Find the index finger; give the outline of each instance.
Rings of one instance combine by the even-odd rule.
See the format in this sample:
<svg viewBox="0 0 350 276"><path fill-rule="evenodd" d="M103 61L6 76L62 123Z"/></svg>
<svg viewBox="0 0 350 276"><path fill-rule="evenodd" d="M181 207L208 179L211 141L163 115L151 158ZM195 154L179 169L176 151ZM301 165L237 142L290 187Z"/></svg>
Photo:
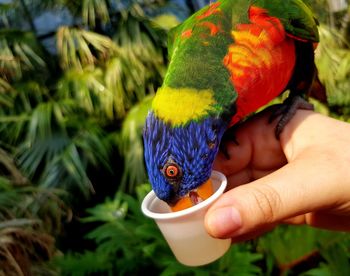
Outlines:
<svg viewBox="0 0 350 276"><path fill-rule="evenodd" d="M241 185L262 177L283 166L287 161L283 151L279 140L277 140L274 133L276 124L275 122L269 123L270 111L263 111L240 125L235 132L235 137L238 143L238 144L232 141L226 142L225 148L231 159L227 159L225 155L221 152L218 154L214 164L214 169L218 170L224 173L227 177L231 186Z"/></svg>

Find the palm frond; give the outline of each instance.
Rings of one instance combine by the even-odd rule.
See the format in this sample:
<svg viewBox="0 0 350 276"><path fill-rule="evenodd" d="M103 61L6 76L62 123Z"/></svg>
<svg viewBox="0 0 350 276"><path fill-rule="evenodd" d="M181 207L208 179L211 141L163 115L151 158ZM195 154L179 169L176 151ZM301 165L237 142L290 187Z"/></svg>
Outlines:
<svg viewBox="0 0 350 276"><path fill-rule="evenodd" d="M29 45L21 43L15 43L13 47L14 47L14 51L19 58L28 68L33 69L34 66L38 65L42 67L46 66L44 61L41 57L37 55Z"/></svg>
<svg viewBox="0 0 350 276"><path fill-rule="evenodd" d="M94 191L92 184L89 178L86 173L86 162L80 158L77 148L74 144L68 144L60 153L55 155L53 159L48 162L45 166L39 180L40 187L44 189L55 189L57 188L67 190L74 192L80 191L85 197L88 197L90 193Z"/></svg>
<svg viewBox="0 0 350 276"><path fill-rule="evenodd" d="M17 80L21 78L25 71L34 70L39 70L46 67L45 62L41 55L41 51L40 47L37 42L35 37L32 33L20 31L18 30L4 29L0 31L0 69L1 67L0 76L4 78L11 80Z"/></svg>
<svg viewBox="0 0 350 276"><path fill-rule="evenodd" d="M52 107L53 103L51 102L43 102L38 105L35 109L31 117L29 124L27 135L27 140L33 142L37 139L41 139L45 137L53 135L52 134L52 129L51 125L52 117L51 119L52 111Z"/></svg>
<svg viewBox="0 0 350 276"><path fill-rule="evenodd" d="M90 66L91 67L85 67L84 70L75 69L67 70L63 78L59 81L58 90L58 95L60 99L74 99L79 106L89 114L95 113L96 114L105 114L109 118L113 118L113 111L109 100L112 96L111 91L105 87L103 80L103 73L101 69Z"/></svg>
<svg viewBox="0 0 350 276"><path fill-rule="evenodd" d="M107 1L103 0L83 0L82 3L82 18L84 23L89 26L94 27L96 26L96 20L100 20L102 22L101 23L105 24L109 22L109 14L107 5Z"/></svg>
<svg viewBox="0 0 350 276"><path fill-rule="evenodd" d="M31 117L28 134L24 142L17 147L17 161L20 167L31 179L35 179L39 183L41 187L50 188L54 188L58 187L62 189L78 190L87 197L94 190L87 170L88 166L98 166L105 169L110 170L109 158L111 145L106 138L106 134L95 120L88 119L84 121L77 112L74 117L71 112L79 110L79 109L70 109L68 104L68 110L64 104L49 102L51 103L40 104ZM61 124L58 128L58 120Z"/></svg>
<svg viewBox="0 0 350 276"><path fill-rule="evenodd" d="M92 193L94 193L94 187L88 175L87 169L89 165L96 165L109 169L109 154L108 145L104 143L104 133L100 130L99 134L91 128L81 132L80 132L73 138L62 141L62 148L54 154L53 158L50 161L47 157L48 152L40 155L43 156L40 160L45 160L45 166L39 181L41 187L48 188L57 188L73 191L80 191L83 195L87 197ZM34 160L39 157L33 157L30 158ZM30 153L34 155L35 151ZM95 129L99 129L96 125Z"/></svg>
<svg viewBox="0 0 350 276"><path fill-rule="evenodd" d="M4 79L0 77L0 105L1 107L5 107L12 108L13 106L13 101L10 94L14 91L13 87L11 86L9 82L8 82Z"/></svg>
<svg viewBox="0 0 350 276"><path fill-rule="evenodd" d="M0 274L5 275L30 275L31 263L33 263L50 259L53 255L54 251L54 239L49 235L32 230L25 229L17 227L7 228L0 231Z"/></svg>
<svg viewBox="0 0 350 276"><path fill-rule="evenodd" d="M54 190L44 190L28 185L21 187L16 187L6 178L0 176L0 271L0 275L22 275L26 274L31 275L31 270L34 265L37 265L37 269L41 268L40 262L46 261L52 257L55 251L53 237L47 233L57 234L61 231L63 221L69 218L70 211L62 200L57 197L63 195Z"/></svg>
<svg viewBox="0 0 350 276"><path fill-rule="evenodd" d="M15 3L0 3L0 20L4 25L4 26L8 28L10 26L9 21L8 15L15 7Z"/></svg>
<svg viewBox="0 0 350 276"><path fill-rule="evenodd" d="M91 165L102 168L106 169L111 170L111 166L109 160L111 149L111 144L106 137L108 135L100 126L94 122L90 122L92 123L87 123L85 127L81 128L75 137L74 136L73 142L76 146L79 151L80 155Z"/></svg>
<svg viewBox="0 0 350 276"><path fill-rule="evenodd" d="M62 135L56 135L49 138L43 139L38 139L34 140L31 144L27 143L23 143L17 148L17 152L16 154L17 158L17 162L22 170L32 179L40 169L39 169L42 164L46 164L46 166L49 166L53 159L63 151L65 147L67 147L70 141L69 139Z"/></svg>
<svg viewBox="0 0 350 276"><path fill-rule="evenodd" d="M6 40L2 39L1 41L0 39L0 59L1 77L9 79L17 79L21 78L22 74L22 72L19 59L16 57L10 48Z"/></svg>
<svg viewBox="0 0 350 276"><path fill-rule="evenodd" d="M17 145L18 142L22 142L27 135L27 127L33 113L36 114L39 112L34 112L40 102L44 102L47 95L48 94L47 87L34 80L32 80L17 82L11 86L7 85L5 81L3 83L0 77L0 129L0 134L2 138L2 141L12 145ZM2 93L1 87L7 90Z"/></svg>
<svg viewBox="0 0 350 276"><path fill-rule="evenodd" d="M94 66L97 62L105 60L111 54L116 51L117 47L110 38L87 30L63 26L58 29L56 36L57 40L57 47L59 54L61 67L66 69L73 68L77 68L81 69L89 65Z"/></svg>
<svg viewBox="0 0 350 276"><path fill-rule="evenodd" d="M152 39L141 31L143 23L130 15L126 21L122 23L117 30L113 38L115 42L119 47L119 51L109 59L105 66L105 79L106 87L114 94L112 99L115 112L115 116L119 118L123 117L134 102L138 102L144 98L147 93L154 93L153 84L157 85L157 82L161 82L165 69L164 61L161 53Z"/></svg>
<svg viewBox="0 0 350 276"><path fill-rule="evenodd" d="M114 116L114 109L115 111L116 117L124 117L126 110L130 104L130 99L128 99L124 86L124 72L125 64L122 60L122 57L114 57L109 60L106 64L105 80L106 86L109 90L114 92L108 95L111 97L106 97L103 99L104 105L107 109L108 118L112 115Z"/></svg>
<svg viewBox="0 0 350 276"><path fill-rule="evenodd" d="M16 186L8 179L0 176L0 220L2 223L0 228L4 229L10 227L29 226L33 226L37 229L39 229L53 233L58 233L63 227L62 223L65 219L67 222L70 218L70 210L67 205L63 202L62 198L67 195L62 190L48 189L45 190L38 187L28 185L20 186ZM45 224L41 223L44 219Z"/></svg>

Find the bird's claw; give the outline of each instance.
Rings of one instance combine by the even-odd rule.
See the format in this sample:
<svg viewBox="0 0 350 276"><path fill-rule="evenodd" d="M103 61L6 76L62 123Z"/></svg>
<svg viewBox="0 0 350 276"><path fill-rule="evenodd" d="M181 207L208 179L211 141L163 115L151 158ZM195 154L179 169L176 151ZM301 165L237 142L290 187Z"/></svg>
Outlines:
<svg viewBox="0 0 350 276"><path fill-rule="evenodd" d="M309 110L314 110L314 106L303 98L301 96L297 95L286 99L286 100L273 111L269 119L269 124L273 121L278 117L280 117L277 123L275 130L275 135L276 139L279 139L282 132L284 128L287 124L293 117L296 113L298 109Z"/></svg>

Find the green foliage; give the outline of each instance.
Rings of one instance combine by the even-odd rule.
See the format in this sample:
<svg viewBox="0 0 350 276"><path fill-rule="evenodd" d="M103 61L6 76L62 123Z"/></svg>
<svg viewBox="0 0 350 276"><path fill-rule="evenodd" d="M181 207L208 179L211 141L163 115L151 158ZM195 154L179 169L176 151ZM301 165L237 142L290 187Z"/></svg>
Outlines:
<svg viewBox="0 0 350 276"><path fill-rule="evenodd" d="M328 276L333 275L340 276L344 276L349 275L350 271L350 267L349 260L350 256L349 247L350 245L349 238L347 238L345 244L344 242L338 243L333 244L327 248L322 250L321 254L325 261L321 263L319 267L308 271L303 275L312 276L321 275Z"/></svg>
<svg viewBox="0 0 350 276"><path fill-rule="evenodd" d="M180 23L176 17L175 15L169 14L161 14L151 19L153 25L157 28L162 28L168 31L179 24Z"/></svg>
<svg viewBox="0 0 350 276"><path fill-rule="evenodd" d="M96 24L96 20L100 20L104 24L108 22L109 22L109 18L108 7L107 5L108 1L88 0L83 0L82 3L82 18L84 23L94 28Z"/></svg>
<svg viewBox="0 0 350 276"><path fill-rule="evenodd" d="M60 233L63 227L63 221L68 219L70 214L70 210L60 198L63 194L62 191L24 186L23 185L17 186L6 178L0 177L0 275L30 275L34 268L38 276L46 265L42 263L50 259L56 252L53 235Z"/></svg>
<svg viewBox="0 0 350 276"><path fill-rule="evenodd" d="M35 264L36 263L45 261L53 256L54 249L52 237L33 229L25 229L18 227L8 227L5 229L0 231L0 275L30 275L32 266L31 263Z"/></svg>
<svg viewBox="0 0 350 276"><path fill-rule="evenodd" d="M147 179L143 158L143 147L142 134L144 122L150 108L153 96L147 96L144 100L133 107L124 120L122 126L120 135L117 138L119 149L124 157L124 170L120 185L120 189L132 193L135 189L136 184L145 182ZM136 170L133 168L139 168Z"/></svg>
<svg viewBox="0 0 350 276"><path fill-rule="evenodd" d="M123 120L133 105L155 91L154 87L159 85L165 68L162 50L157 43L164 45L162 33L153 30L150 20L146 17L138 2L132 1L127 5L115 9L115 4L108 0L62 1L47 0L43 1L13 1L9 4L0 4L0 23L2 28L0 32L0 219L0 230L10 230L0 237L0 256L17 275L28 274L30 270L37 275L52 275L51 269L42 264L42 260L51 258L54 250L53 236L59 236L73 215L67 204L77 204L80 210L85 209L81 205L95 193L96 186L101 184L99 176L103 175L109 189L115 192L124 173L123 185L130 185L129 191L146 178L142 162L142 143L140 135L142 120L130 111L129 119L123 124ZM72 13L74 26L59 26L52 37L50 33L38 36L34 22L35 16L67 9ZM14 251L29 252L37 245L47 249L46 258L36 258L34 254L25 254L18 257L11 253L4 257L3 251L8 244ZM117 159L127 159L125 171L111 163L116 157L117 147L121 155ZM21 234L29 243L22 243L11 238L11 243L1 244L14 233ZM56 38L56 49L45 49L44 44L49 38ZM50 243L36 242L36 237L49 236ZM138 144L135 152L127 151L134 142ZM6 265L1 263L0 274L9 272L1 270ZM147 3L153 8L160 3ZM23 272L16 269L23 266ZM115 160L120 164L124 160ZM140 165L140 171L134 168ZM124 125L122 132L119 125ZM136 119L137 127L133 126Z"/></svg>
<svg viewBox="0 0 350 276"><path fill-rule="evenodd" d="M304 275L321 275L321 271L325 275L347 275L350 268L349 255L350 238L345 234L299 226L280 226L270 233L258 239L256 243L246 243L233 245L223 257L214 263L201 267L189 268L178 263L170 251L158 228L152 220L143 216L140 211L141 200L150 189L149 185L142 185L137 188L138 200L124 193L118 193L115 198L88 210L91 215L83 219L84 223L101 222L99 226L89 233L86 238L94 240L96 244L96 251L87 251L81 254L71 253L56 259L55 263L61 270L62 275L70 275L70 271L75 271L76 275L87 275L92 272L103 273L107 275L123 275L136 274L150 269L154 274L156 270L160 275L270 275L277 271L286 275L303 266ZM313 257L318 267L309 270L307 264ZM89 261L95 256L96 262Z"/></svg>
<svg viewBox="0 0 350 276"><path fill-rule="evenodd" d="M109 1L74 1L67 7L72 10L81 11L83 26L60 26L56 33L57 48L58 56L49 56L33 32L18 30L10 27L0 31L0 62L2 70L0 72L0 132L3 145L8 148L17 160L17 166L32 181L43 187L59 187L73 191L79 191L88 198L95 190L87 169L97 166L108 174L122 175L120 169L112 172L110 164L111 154L117 146L118 139L110 139L119 135L118 126L131 107L150 93L154 93L154 85L159 83L164 72L164 62L160 49L155 46L155 42L160 39L157 32L152 31L151 23L144 15L138 4L134 3L113 15L111 20L106 7ZM131 176L136 166L141 164L135 160L140 156L141 145L139 141L137 154L132 155L123 148L120 152L129 156L125 159L133 158L134 162L128 164L124 174ZM108 35L96 32L95 27L100 28L100 23L113 25L114 31ZM44 12L46 8L55 8L54 1L49 1L42 4L32 3ZM31 26L30 8L23 2L19 2ZM145 180L144 169L141 169L136 181ZM126 140L128 131L124 129L121 141ZM128 184L124 176L123 185Z"/></svg>
<svg viewBox="0 0 350 276"><path fill-rule="evenodd" d="M131 273L134 274L150 268L155 260L162 262L169 258L170 252L163 239L160 239L160 233L153 221L145 218L140 211L140 201L150 189L149 186L140 186L137 188L138 196L138 200L126 194L118 193L113 200L108 200L104 203L88 210L90 216L84 219L87 222L101 222L103 223L87 235L88 239L94 240L97 246L94 252L86 252L82 254L67 254L66 257L56 259L56 263L61 269L62 275L72 275L71 272L75 270L74 275L84 275L93 272L105 273L109 275L113 275L117 272L122 275ZM84 262L92 256L98 256L98 262Z"/></svg>
<svg viewBox="0 0 350 276"><path fill-rule="evenodd" d="M338 108L337 112L341 114L348 115L350 114L350 97L349 93L350 85L349 79L350 73L350 51L343 46L345 42L344 39L339 32L326 26L322 25L320 28L321 42L318 47L316 61L319 73L319 77L326 87L329 105L332 108Z"/></svg>
<svg viewBox="0 0 350 276"><path fill-rule="evenodd" d="M94 241L97 249L78 253L70 253L55 260L55 264L60 268L63 275L68 275L71 271L75 271L76 275L88 275L92 273L111 275L136 274L150 271L154 274L165 275L287 275L349 275L350 263L349 249L350 241L346 234L314 229L309 227L280 226L270 233L252 242L235 245L219 260L203 267L189 268L178 263L173 256L153 221L143 216L140 211L140 203L145 193L151 188L138 184L144 182L144 169L141 159L141 137L142 125L150 98L146 98L143 102L134 106L124 120L122 126L120 135L114 136L118 142L119 150L125 158L124 164L125 168L121 189L113 200L109 199L104 202L88 210L90 215L82 220L87 224L98 223L97 227L88 234L86 238ZM316 110L324 114L334 116L341 119L346 119L348 106L346 88L348 84L349 63L347 59L349 52L339 31L321 25L321 40L316 57L321 81L326 85L329 104L325 105L313 99ZM322 1L308 1L316 7L326 3ZM117 41L129 41L121 39L124 31L118 32ZM136 188L137 200L130 195ZM155 24L162 21L162 16L154 20ZM321 18L327 18L327 14L321 9L322 14ZM135 75L129 74L129 78L133 79ZM118 68L121 63L116 63ZM139 32L136 27L135 33Z"/></svg>
<svg viewBox="0 0 350 276"><path fill-rule="evenodd" d="M0 78L6 80L20 80L25 74L27 72L34 69L39 71L47 66L46 65L42 57L42 50L35 37L32 32L27 32L15 29L2 29L0 32Z"/></svg>
<svg viewBox="0 0 350 276"><path fill-rule="evenodd" d="M251 275L261 274L261 270L255 263L263 258L260 253L251 252L252 247L248 244L236 245L231 248L222 259L212 264L197 268L189 268L177 262L153 220L145 217L140 211L141 201L150 189L148 183L137 187L137 199L121 192L117 193L113 200L108 199L102 204L88 210L89 216L83 219L84 223L98 222L102 223L85 237L92 240L96 243L96 250L79 254L73 253L67 254L63 257L56 258L54 262L61 270L62 275L87 275L93 272L109 275L134 275L146 271L158 272L162 275ZM95 257L97 261L92 261Z"/></svg>
<svg viewBox="0 0 350 276"><path fill-rule="evenodd" d="M156 11L168 1L155 1L67 0L23 1L16 1L0 5L0 82L0 274L65 275L134 275L150 273L164 275L269 275L277 273L287 275L350 275L350 242L347 235L303 227L282 226L256 241L235 245L219 260L203 267L189 268L178 263L172 254L154 222L141 214L140 202L151 187L146 182L142 148L142 126L153 94L162 81L166 67L165 60L166 32L179 22L167 9L165 14L155 12L156 17L148 18L144 11ZM349 50L349 21L344 13L329 14L325 0L307 0L317 12L321 23L320 31L321 37L316 59L320 78L327 88L328 105L314 101L317 111L348 121L350 117L349 78L350 67ZM82 243L79 252L72 251L56 253L54 237L61 237L69 221L78 214L69 207L74 201L83 212L85 200L93 195L103 180L110 187L109 194L119 191L114 198L109 198L87 210L88 215L80 220L79 229L91 246L87 247ZM43 45L44 39L38 37L33 19L37 14L67 8L73 17L73 26L59 26L54 35L57 42L55 48L48 52ZM58 255L53 262L43 263L54 255ZM329 27L328 20L336 23ZM86 234L86 228L93 229Z"/></svg>
<svg viewBox="0 0 350 276"><path fill-rule="evenodd" d="M62 222L68 219L71 213L70 207L66 205L62 199L66 195L63 190L51 189L44 189L36 187L24 185L25 182L16 185L12 182L5 178L1 177L0 180L0 229L4 229L7 227L13 227L32 226L39 230L54 234L60 233L63 227Z"/></svg>
<svg viewBox="0 0 350 276"><path fill-rule="evenodd" d="M86 66L95 64L95 62L100 62L116 49L116 46L111 39L107 37L88 30L66 27L68 26L61 26L57 32L57 46L59 53L61 63L60 64L64 69L73 68L77 68L81 69Z"/></svg>
<svg viewBox="0 0 350 276"><path fill-rule="evenodd" d="M349 244L350 239L346 234L312 228L307 226L288 226L284 225L277 228L272 232L262 237L258 241L258 251L262 252L265 254L269 272L272 273L273 265L277 266L281 273L285 273L289 270L293 270L314 258L321 262L321 267L326 266L336 266L339 261L343 262L342 267L346 270L350 269L350 263L348 257L343 258L343 260L338 259L326 258L327 264L322 263L322 257L327 256L331 253L333 247L340 244Z"/></svg>
<svg viewBox="0 0 350 276"><path fill-rule="evenodd" d="M318 234L323 233L309 227L296 227L282 226L279 227L271 233L259 239L259 246L269 257L273 257L277 262L281 266L288 264L301 257L308 254L314 250L319 238Z"/></svg>

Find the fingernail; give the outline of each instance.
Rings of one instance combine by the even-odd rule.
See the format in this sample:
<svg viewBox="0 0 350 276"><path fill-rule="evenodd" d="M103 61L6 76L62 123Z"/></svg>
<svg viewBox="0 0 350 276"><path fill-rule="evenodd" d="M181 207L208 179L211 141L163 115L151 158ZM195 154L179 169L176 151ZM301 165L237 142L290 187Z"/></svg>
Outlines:
<svg viewBox="0 0 350 276"><path fill-rule="evenodd" d="M242 220L240 214L236 208L230 207L225 207L223 208L217 209L211 212L207 220L207 227L211 235L218 238L227 238L233 236L236 231L242 226Z"/></svg>

